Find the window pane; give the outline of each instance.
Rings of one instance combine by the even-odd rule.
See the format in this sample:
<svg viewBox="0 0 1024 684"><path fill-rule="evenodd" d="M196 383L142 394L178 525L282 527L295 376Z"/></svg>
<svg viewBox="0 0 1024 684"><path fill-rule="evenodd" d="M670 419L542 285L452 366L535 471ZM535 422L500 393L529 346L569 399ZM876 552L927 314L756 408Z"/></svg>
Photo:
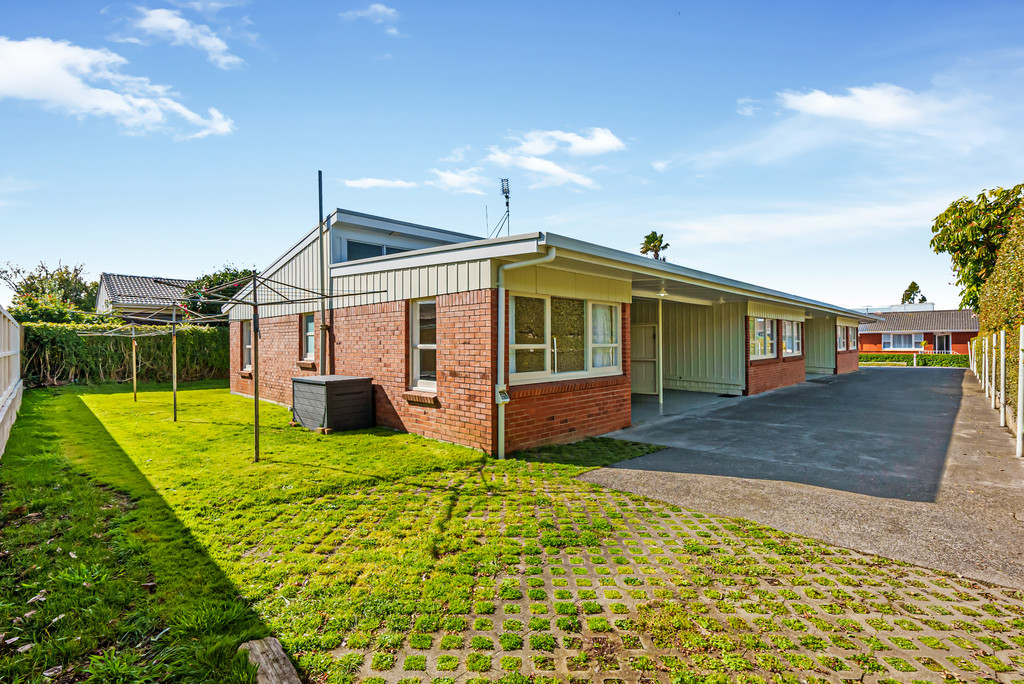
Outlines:
<svg viewBox="0 0 1024 684"><path fill-rule="evenodd" d="M387 255L393 254L402 253L410 251L409 249L405 248L401 248L390 246L385 246L384 250Z"/></svg>
<svg viewBox="0 0 1024 684"><path fill-rule="evenodd" d="M552 370L556 372L575 372L585 370L585 304L583 300L551 298L551 326L553 365Z"/></svg>
<svg viewBox="0 0 1024 684"><path fill-rule="evenodd" d="M616 347L599 347L593 349L593 368L600 368L613 367L617 366L617 353L618 351Z"/></svg>
<svg viewBox="0 0 1024 684"><path fill-rule="evenodd" d="M349 240L347 242L347 255L349 261L379 256L383 254L382 246Z"/></svg>
<svg viewBox="0 0 1024 684"><path fill-rule="evenodd" d="M430 302L423 302L418 304L418 315L419 313L418 328L419 335L418 344L436 344L436 303L432 301Z"/></svg>
<svg viewBox="0 0 1024 684"><path fill-rule="evenodd" d="M546 354L546 350L529 350L520 349L515 350L512 358L513 366L509 371L513 373L521 373L541 371L546 370L545 362Z"/></svg>
<svg viewBox="0 0 1024 684"><path fill-rule="evenodd" d="M437 353L435 349L420 349L418 352L420 361L419 366L419 380L436 381L436 355Z"/></svg>
<svg viewBox="0 0 1024 684"><path fill-rule="evenodd" d="M592 307L592 319L591 324L592 344L616 344L615 313L613 305L605 305L597 304Z"/></svg>
<svg viewBox="0 0 1024 684"><path fill-rule="evenodd" d="M513 344L536 344L541 345L546 344L545 329L545 300L536 298L518 296L513 298L513 313L515 329Z"/></svg>

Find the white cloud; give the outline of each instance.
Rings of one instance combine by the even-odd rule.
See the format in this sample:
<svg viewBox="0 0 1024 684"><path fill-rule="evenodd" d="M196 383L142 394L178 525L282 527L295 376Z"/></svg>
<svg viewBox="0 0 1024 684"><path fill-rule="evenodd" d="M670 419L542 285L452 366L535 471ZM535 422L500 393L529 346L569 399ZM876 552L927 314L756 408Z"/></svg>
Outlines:
<svg viewBox="0 0 1024 684"><path fill-rule="evenodd" d="M847 241L858 237L873 236L891 236L897 232L920 229L932 223L937 207L944 207L950 200L938 196L918 199L901 204L842 205L816 205L792 207L786 210L751 213L725 213L684 221L655 222L656 227L664 230L672 237L673 244L746 244L799 238L803 240L816 242Z"/></svg>
<svg viewBox="0 0 1024 684"><path fill-rule="evenodd" d="M743 116L753 116L760 109L759 105L761 101L751 98L746 97L738 99L736 112Z"/></svg>
<svg viewBox="0 0 1024 684"><path fill-rule="evenodd" d="M408 181L393 179L361 178L359 179L343 179L342 182L345 186L359 189L382 188L397 189L414 188L418 187L418 183L412 181Z"/></svg>
<svg viewBox="0 0 1024 684"><path fill-rule="evenodd" d="M366 19L376 23L392 23L398 20L400 16L398 11L383 4L379 3L373 3L366 8L361 10L352 10L340 13L339 16L346 21L352 21L360 19Z"/></svg>
<svg viewBox="0 0 1024 684"><path fill-rule="evenodd" d="M531 131L518 138L519 146L515 151L519 154L531 156L544 156L559 150L563 150L574 156L584 156L597 155L625 149L626 144L606 128L592 127L584 131L585 135L555 130L544 131L540 130Z"/></svg>
<svg viewBox="0 0 1024 684"><path fill-rule="evenodd" d="M652 168L659 172L663 172L667 170L670 166L672 164L671 160L659 160L651 162Z"/></svg>
<svg viewBox="0 0 1024 684"><path fill-rule="evenodd" d="M193 47L206 52L210 62L225 70L239 67L244 64L244 60L230 53L228 45L206 25L196 24L182 17L180 12L175 10L138 8L141 16L132 24L138 29L150 35L170 41L172 45L184 45Z"/></svg>
<svg viewBox="0 0 1024 684"><path fill-rule="evenodd" d="M110 50L84 48L65 41L58 42L45 38L32 38L16 42L0 35L0 100L6 97L40 102L46 108L79 116L110 116L129 132L172 132L186 138L200 138L212 135L223 135L234 131L234 123L214 108L209 108L207 118L199 115L178 102L168 86L151 83L148 78L125 75L119 70L128 61ZM189 125L182 131L181 120Z"/></svg>
<svg viewBox="0 0 1024 684"><path fill-rule="evenodd" d="M433 180L427 181L426 185L456 193L484 195L483 191L478 187L487 181L480 173L482 169L478 167L472 167L468 169L449 171L434 169L429 170L437 177Z"/></svg>
<svg viewBox="0 0 1024 684"><path fill-rule="evenodd" d="M921 130L922 126L930 125L944 115L965 105L966 101L960 98L942 99L930 93L918 93L896 85L883 83L867 87L848 87L846 95L830 95L818 89L803 94L788 90L779 94L780 102L784 108L811 116L856 121L875 128L895 130Z"/></svg>
<svg viewBox="0 0 1024 684"><path fill-rule="evenodd" d="M451 162L456 163L463 162L465 159L466 153L473 149L470 145L456 146L450 154L445 157L440 158L438 161L443 162Z"/></svg>
<svg viewBox="0 0 1024 684"><path fill-rule="evenodd" d="M247 4L247 0L193 0L189 1L171 0L171 3L179 7L187 8L206 15L214 15L224 9L243 6Z"/></svg>
<svg viewBox="0 0 1024 684"><path fill-rule="evenodd" d="M487 160L500 166L520 168L540 176L529 188L537 188L573 184L590 189L597 187L593 179L568 169L552 161L541 157L511 153L507 151L492 147L488 156Z"/></svg>
<svg viewBox="0 0 1024 684"><path fill-rule="evenodd" d="M393 26L388 26L385 30L385 34L397 37L405 37L403 33L402 35L397 28Z"/></svg>

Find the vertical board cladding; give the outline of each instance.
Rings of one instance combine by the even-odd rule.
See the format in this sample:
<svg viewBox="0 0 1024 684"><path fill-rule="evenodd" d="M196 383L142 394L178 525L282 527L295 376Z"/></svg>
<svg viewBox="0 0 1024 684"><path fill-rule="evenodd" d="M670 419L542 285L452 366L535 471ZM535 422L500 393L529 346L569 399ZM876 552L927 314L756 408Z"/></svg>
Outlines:
<svg viewBox="0 0 1024 684"><path fill-rule="evenodd" d="M745 319L745 355L747 370L747 386L744 394L751 395L804 382L806 378L805 355L791 356L787 357L783 355L780 330L776 329L776 358L750 360L749 317ZM803 329L804 338L800 347L806 350L806 325ZM776 320L776 326L780 325Z"/></svg>
<svg viewBox="0 0 1024 684"><path fill-rule="evenodd" d="M664 386L671 389L740 394L745 386L744 326L745 302L725 303L706 306L667 301L663 305L663 334L662 339Z"/></svg>
<svg viewBox="0 0 1024 684"><path fill-rule="evenodd" d="M409 301L398 301L334 309L334 373L374 378L375 406L378 425L492 452L496 409L492 398L495 370L496 324L495 291L490 288L437 296L437 392L410 391L409 386Z"/></svg>
<svg viewBox="0 0 1024 684"><path fill-rule="evenodd" d="M316 361L319 357L319 335L317 335L313 361L304 361L302 350L301 314L260 318L260 333L258 341L258 358L260 385L260 398L291 407L292 399L291 377L319 375ZM242 368L241 326L243 321L231 320L230 325L230 388L233 393L249 396L253 394L252 371ZM318 312L314 317L315 329L319 330L320 318Z"/></svg>
<svg viewBox="0 0 1024 684"><path fill-rule="evenodd" d="M621 334L622 374L613 376L519 385L509 388L510 402L506 408L506 448L510 452L544 444L570 442L628 427L631 423L630 336L630 303L621 305ZM506 368L509 359L506 351Z"/></svg>
<svg viewBox="0 0 1024 684"><path fill-rule="evenodd" d="M836 318L831 316L819 316L805 320L804 331L804 346L806 361L806 369L807 373L828 374L834 374L836 366Z"/></svg>

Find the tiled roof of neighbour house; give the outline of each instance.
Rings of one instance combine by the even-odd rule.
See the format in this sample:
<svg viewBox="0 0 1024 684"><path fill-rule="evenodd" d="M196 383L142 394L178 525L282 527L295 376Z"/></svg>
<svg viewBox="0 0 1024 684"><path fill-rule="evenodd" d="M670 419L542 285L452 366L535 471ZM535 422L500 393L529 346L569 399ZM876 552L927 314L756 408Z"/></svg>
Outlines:
<svg viewBox="0 0 1024 684"><path fill-rule="evenodd" d="M882 321L859 325L859 333L896 332L977 332L979 328L978 318L975 312L969 309L957 310L916 311L908 312L880 312L875 315L882 317Z"/></svg>
<svg viewBox="0 0 1024 684"><path fill-rule="evenodd" d="M168 306L173 298L180 296L183 288L193 281L182 279L164 278L156 276L143 276L101 273L101 281L104 285L107 297L113 304L134 305Z"/></svg>

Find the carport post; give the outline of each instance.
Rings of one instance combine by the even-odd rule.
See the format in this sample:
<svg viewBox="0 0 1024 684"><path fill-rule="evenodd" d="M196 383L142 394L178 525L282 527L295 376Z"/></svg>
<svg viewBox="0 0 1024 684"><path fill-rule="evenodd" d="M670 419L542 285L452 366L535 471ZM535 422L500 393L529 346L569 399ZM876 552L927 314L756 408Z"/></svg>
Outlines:
<svg viewBox="0 0 1024 684"><path fill-rule="evenodd" d="M663 319L662 315L663 309L663 298L658 298L658 324L656 334L656 351L657 355L656 370L658 381L658 393L659 405L663 404L663 358L664 350L662 329Z"/></svg>
<svg viewBox="0 0 1024 684"><path fill-rule="evenodd" d="M1019 335L1018 365L1017 388L1016 421L1016 456L1019 458L1024 456L1024 325L1020 325Z"/></svg>
<svg viewBox="0 0 1024 684"><path fill-rule="evenodd" d="M1007 423L1006 414L1006 403L1005 399L1006 393L1006 357L1005 334L1005 330L1000 330L999 335L1000 359L1000 385L999 398L1000 420L1000 427L1006 427Z"/></svg>

